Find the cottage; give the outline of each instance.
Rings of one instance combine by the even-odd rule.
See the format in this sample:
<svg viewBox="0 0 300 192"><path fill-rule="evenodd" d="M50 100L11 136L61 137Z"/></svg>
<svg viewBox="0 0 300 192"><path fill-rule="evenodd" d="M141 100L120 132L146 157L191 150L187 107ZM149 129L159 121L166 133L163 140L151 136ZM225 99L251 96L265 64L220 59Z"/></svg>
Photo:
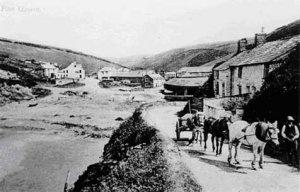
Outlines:
<svg viewBox="0 0 300 192"><path fill-rule="evenodd" d="M281 65L291 52L293 52L300 43L300 35L291 38L268 42L264 44L265 35L260 34L256 34L255 41L254 45L247 45L246 39L243 39L238 42L238 50L237 55L233 57L219 66L214 69L214 87L215 95L219 97L231 96L252 93L259 91L263 83L265 77L272 71ZM247 49L247 47L251 47L251 50Z"/></svg>
<svg viewBox="0 0 300 192"><path fill-rule="evenodd" d="M142 85L143 81L143 76L144 78L145 73L143 73L135 71L131 71L129 72L117 72L113 74L112 73L111 79L115 81L120 81L127 82L129 86L130 85Z"/></svg>
<svg viewBox="0 0 300 192"><path fill-rule="evenodd" d="M157 74L146 74L144 77L143 87L150 88L159 87L163 86L163 85L165 81L165 80L161 75Z"/></svg>
<svg viewBox="0 0 300 192"><path fill-rule="evenodd" d="M99 80L101 81L104 80L109 80L111 76L117 72L117 69L116 69L112 67L104 67L98 71L98 75L97 75Z"/></svg>
<svg viewBox="0 0 300 192"><path fill-rule="evenodd" d="M49 63L45 62L41 62L41 66L43 73L45 77L55 79L57 76L57 74L59 70L57 64Z"/></svg>
<svg viewBox="0 0 300 192"><path fill-rule="evenodd" d="M82 66L82 64L79 64L75 62L72 63L67 67L61 70L60 70L59 74L60 78L64 78L77 79L84 79L85 77L85 71Z"/></svg>

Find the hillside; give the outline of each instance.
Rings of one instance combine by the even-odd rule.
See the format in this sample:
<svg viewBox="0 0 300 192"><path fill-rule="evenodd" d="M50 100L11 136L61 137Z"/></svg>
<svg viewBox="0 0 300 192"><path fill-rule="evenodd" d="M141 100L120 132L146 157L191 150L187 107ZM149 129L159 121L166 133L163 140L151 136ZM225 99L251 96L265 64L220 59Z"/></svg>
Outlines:
<svg viewBox="0 0 300 192"><path fill-rule="evenodd" d="M134 56L123 58L119 58L111 59L123 65L128 67L148 69L162 69L166 71L175 71L185 66L199 66L203 64L211 61L223 56L236 52L237 48L237 41L229 41L225 42L221 42L206 44L199 44L183 48L174 49L161 53L150 56L149 55L141 56ZM290 36L300 34L300 19L287 25L281 27L273 31L267 35L267 41L272 41ZM248 43L252 43L254 40L253 36L252 38L248 38Z"/></svg>
<svg viewBox="0 0 300 192"><path fill-rule="evenodd" d="M129 67L147 69L151 69L158 70L162 69L166 71L176 71L182 67L187 66L198 66L205 63L209 62L223 56L227 55L236 51L237 46L235 41L230 41L226 42L222 42L209 44L201 44L183 48L174 49L161 53L151 56L140 56L115 59L114 60L119 63L125 66Z"/></svg>
<svg viewBox="0 0 300 192"><path fill-rule="evenodd" d="M298 35L300 34L300 20L297 20L287 25L280 27L276 29L272 32L268 34L267 39L267 41L272 41L291 36Z"/></svg>
<svg viewBox="0 0 300 192"><path fill-rule="evenodd" d="M85 69L87 74L95 72L100 68L107 66L114 66L118 68L122 66L118 64L101 58L79 52L73 51L68 49L64 49L55 47L35 44L11 40L0 38L0 54L8 54L10 57L18 59L34 59L40 61L55 62L59 64L60 66L65 67L74 61L83 64L84 69Z"/></svg>

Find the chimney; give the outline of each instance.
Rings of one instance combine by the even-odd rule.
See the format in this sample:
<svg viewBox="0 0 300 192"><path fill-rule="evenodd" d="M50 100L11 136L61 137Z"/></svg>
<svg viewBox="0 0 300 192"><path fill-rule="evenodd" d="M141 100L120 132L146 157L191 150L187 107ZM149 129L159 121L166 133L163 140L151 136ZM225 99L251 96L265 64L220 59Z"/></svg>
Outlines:
<svg viewBox="0 0 300 192"><path fill-rule="evenodd" d="M255 40L254 41L255 47L259 45L264 44L266 41L267 34L265 33L257 33L259 34L255 34Z"/></svg>
<svg viewBox="0 0 300 192"><path fill-rule="evenodd" d="M237 53L238 53L242 52L246 50L247 43L247 39L245 38L244 38L238 41L238 48Z"/></svg>

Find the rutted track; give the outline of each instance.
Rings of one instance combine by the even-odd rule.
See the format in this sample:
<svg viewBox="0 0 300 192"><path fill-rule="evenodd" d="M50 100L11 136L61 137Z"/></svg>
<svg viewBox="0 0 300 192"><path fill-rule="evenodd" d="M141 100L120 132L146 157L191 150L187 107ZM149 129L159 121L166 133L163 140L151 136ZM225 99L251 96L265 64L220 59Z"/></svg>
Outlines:
<svg viewBox="0 0 300 192"><path fill-rule="evenodd" d="M205 153L202 146L201 148L199 144L192 146L186 146L187 142L183 140L177 142L181 150L182 155L182 159L189 168L196 178L199 184L203 187L204 191L269 191L290 191L292 192L299 191L299 172L294 168L288 166L275 159L267 156L265 158L265 168L262 170L255 171L250 168L250 162L252 159L252 154L250 151L242 150L240 154L240 158L242 162L241 166L237 167L229 167L226 160L228 152L226 143L223 147L223 154L217 158L211 150L210 142L208 142L208 149ZM148 108L144 116L147 122L160 130L165 137L175 138L175 124L177 119L176 114L182 107L182 105L172 105L168 106L164 105L165 106L153 106ZM182 137L191 137L191 133L184 133Z"/></svg>

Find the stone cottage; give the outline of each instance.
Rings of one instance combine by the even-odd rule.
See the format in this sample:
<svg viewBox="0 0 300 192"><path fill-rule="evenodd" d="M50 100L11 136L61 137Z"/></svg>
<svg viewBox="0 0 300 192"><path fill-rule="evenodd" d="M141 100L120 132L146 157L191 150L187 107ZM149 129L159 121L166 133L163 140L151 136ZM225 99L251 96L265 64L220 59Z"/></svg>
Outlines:
<svg viewBox="0 0 300 192"><path fill-rule="evenodd" d="M296 49L299 44L300 40L300 35L285 39L278 40L265 43L266 34L256 34L255 37L254 44L247 45L247 39L241 39L238 43L238 50L236 55L213 70L214 78L214 92L217 97L233 96L251 93L254 93L260 89L264 81L264 78L272 71L281 65L291 52Z"/></svg>

